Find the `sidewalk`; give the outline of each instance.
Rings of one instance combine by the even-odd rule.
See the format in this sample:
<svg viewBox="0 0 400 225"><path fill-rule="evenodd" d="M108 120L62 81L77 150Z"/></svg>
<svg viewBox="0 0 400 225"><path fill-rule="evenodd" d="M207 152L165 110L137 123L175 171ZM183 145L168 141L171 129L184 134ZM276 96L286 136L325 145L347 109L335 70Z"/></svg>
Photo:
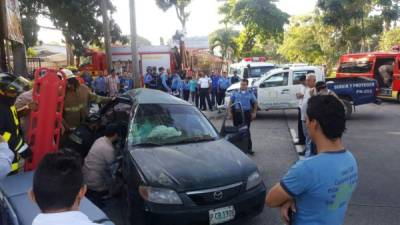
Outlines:
<svg viewBox="0 0 400 225"><path fill-rule="evenodd" d="M288 114L288 111L289 110L284 110L285 115L287 120L287 124L292 138L293 144L297 142L298 142L297 129L296 130L297 125L297 123L296 125L297 120L291 120L287 117L294 116L292 115L287 115L290 114L290 109ZM300 160L306 159L305 158L304 156L300 156L299 153L303 152L305 146L303 145L294 145L297 155L298 153L299 159Z"/></svg>

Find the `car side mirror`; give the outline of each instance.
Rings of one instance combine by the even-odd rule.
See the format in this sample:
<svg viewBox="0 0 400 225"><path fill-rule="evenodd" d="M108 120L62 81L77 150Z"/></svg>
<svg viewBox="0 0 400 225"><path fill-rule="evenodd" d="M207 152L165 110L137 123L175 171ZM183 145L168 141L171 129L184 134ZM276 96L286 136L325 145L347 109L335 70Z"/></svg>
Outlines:
<svg viewBox="0 0 400 225"><path fill-rule="evenodd" d="M265 88L266 86L266 84L265 83L261 83L259 87L261 88Z"/></svg>

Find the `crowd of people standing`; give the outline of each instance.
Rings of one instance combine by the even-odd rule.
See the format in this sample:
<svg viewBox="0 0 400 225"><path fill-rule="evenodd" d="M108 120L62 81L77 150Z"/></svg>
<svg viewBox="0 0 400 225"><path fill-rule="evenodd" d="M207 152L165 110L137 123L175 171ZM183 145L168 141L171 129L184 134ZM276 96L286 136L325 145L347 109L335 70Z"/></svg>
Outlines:
<svg viewBox="0 0 400 225"><path fill-rule="evenodd" d="M147 67L146 73L144 76L144 84L146 88L157 89L169 93L192 103L205 112L206 110L213 111L220 105L224 105L225 93L229 86L240 81L240 79L236 72L233 77L229 78L227 72L224 71L220 73L213 71L209 73L201 71L195 71L190 74L185 75L181 70L173 73L168 69L166 70L162 67L158 68L154 67Z"/></svg>

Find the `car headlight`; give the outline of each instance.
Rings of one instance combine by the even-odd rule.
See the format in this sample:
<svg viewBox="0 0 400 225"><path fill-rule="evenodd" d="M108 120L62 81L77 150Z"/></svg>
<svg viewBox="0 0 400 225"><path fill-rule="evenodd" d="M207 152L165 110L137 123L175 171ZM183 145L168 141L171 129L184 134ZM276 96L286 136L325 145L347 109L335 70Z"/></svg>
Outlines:
<svg viewBox="0 0 400 225"><path fill-rule="evenodd" d="M247 190L249 190L255 187L261 183L262 181L261 177L258 171L256 171L250 175L247 180L246 189Z"/></svg>
<svg viewBox="0 0 400 225"><path fill-rule="evenodd" d="M149 202L157 203L158 204L179 205L183 204L183 203L178 194L173 190L162 188L150 187L144 186L140 186L139 189L139 193L143 199Z"/></svg>

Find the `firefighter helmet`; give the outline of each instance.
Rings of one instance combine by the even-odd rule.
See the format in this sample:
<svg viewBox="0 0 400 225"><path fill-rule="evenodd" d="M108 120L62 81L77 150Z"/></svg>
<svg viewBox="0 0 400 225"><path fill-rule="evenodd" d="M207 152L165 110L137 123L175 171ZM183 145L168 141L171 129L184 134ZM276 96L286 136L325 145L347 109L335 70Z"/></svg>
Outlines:
<svg viewBox="0 0 400 225"><path fill-rule="evenodd" d="M15 93L19 94L30 89L30 81L20 76L16 76L8 73L0 73L0 94L3 95L7 92Z"/></svg>
<svg viewBox="0 0 400 225"><path fill-rule="evenodd" d="M73 78L77 78L76 77L72 71L68 69L62 69L61 71L64 73L67 79Z"/></svg>

